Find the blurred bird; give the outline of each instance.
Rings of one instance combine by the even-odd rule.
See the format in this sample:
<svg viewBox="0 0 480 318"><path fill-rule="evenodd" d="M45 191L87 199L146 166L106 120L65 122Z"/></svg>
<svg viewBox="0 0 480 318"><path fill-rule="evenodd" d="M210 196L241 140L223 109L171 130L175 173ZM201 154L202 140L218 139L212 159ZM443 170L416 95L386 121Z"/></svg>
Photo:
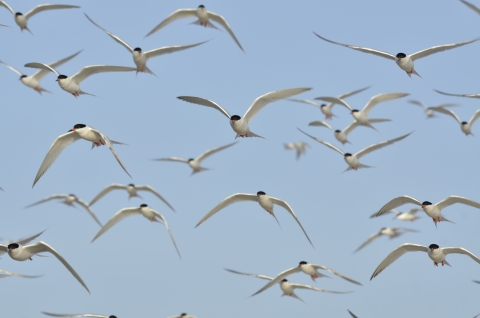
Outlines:
<svg viewBox="0 0 480 318"><path fill-rule="evenodd" d="M371 235L361 246L356 249L353 253L355 253L362 249L364 247L372 242L376 239L383 235L388 236L392 239L400 236L408 232L419 232L419 231L412 229L405 228L399 227L384 227L377 232Z"/></svg>
<svg viewBox="0 0 480 318"><path fill-rule="evenodd" d="M475 112L472 116L468 122L464 121L461 121L459 117L452 111L451 110L440 107L431 107L432 110L436 112L442 113L450 116L456 120L460 125L460 128L462 131L466 136L471 135L473 136L473 133L471 131L472 126L475 122L480 116L480 109Z"/></svg>
<svg viewBox="0 0 480 318"><path fill-rule="evenodd" d="M403 221L410 221L412 222L420 218L416 216L416 213L421 210L420 209L414 208L406 212L401 212L395 209L389 210L391 211L387 211L383 214L391 213L395 213L397 215L393 218ZM376 212L369 217L373 218L377 216L378 212Z"/></svg>
<svg viewBox="0 0 480 318"><path fill-rule="evenodd" d="M354 129L360 125L361 126L359 122L355 120L347 126L344 130L336 130L331 126L327 123L322 121L314 121L309 123L309 126L314 126L325 127L329 129L334 132L334 136L337 140L343 144L347 143L351 144L348 140L348 136ZM368 124L374 123L390 121L389 119L368 119Z"/></svg>
<svg viewBox="0 0 480 318"><path fill-rule="evenodd" d="M408 102L412 104L417 105L423 108L428 119L429 118L435 117L434 111L433 108L438 107L443 107L441 108L450 107L454 107L459 105L457 104L449 103L445 103L437 105L438 106L427 107L423 102L415 100L409 100Z"/></svg>
<svg viewBox="0 0 480 318"><path fill-rule="evenodd" d="M480 99L480 94L455 94L447 93L434 89L437 93L444 95L451 96L461 97L472 98Z"/></svg>
<svg viewBox="0 0 480 318"><path fill-rule="evenodd" d="M307 143L303 142L295 142L293 143L288 143L284 144L285 149L290 150L295 149L296 151L296 159L298 160L302 154L304 154L306 150L309 146Z"/></svg>
<svg viewBox="0 0 480 318"><path fill-rule="evenodd" d="M459 0L463 3L468 7L473 10L477 13L480 14L480 8L464 0Z"/></svg>
<svg viewBox="0 0 480 318"><path fill-rule="evenodd" d="M91 314L57 314L45 312L42 312L43 314L54 317L82 317L101 318L117 318L117 317L113 315L107 316L103 315Z"/></svg>

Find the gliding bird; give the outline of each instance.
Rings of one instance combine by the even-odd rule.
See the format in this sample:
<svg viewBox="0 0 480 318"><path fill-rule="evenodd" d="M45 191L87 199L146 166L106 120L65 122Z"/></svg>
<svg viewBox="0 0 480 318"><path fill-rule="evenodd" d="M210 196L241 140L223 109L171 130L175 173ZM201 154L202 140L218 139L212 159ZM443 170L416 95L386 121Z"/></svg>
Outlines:
<svg viewBox="0 0 480 318"><path fill-rule="evenodd" d="M304 154L306 150L309 146L307 143L303 142L293 142L295 143L290 143L284 144L285 149L290 150L295 149L296 151L296 159L298 160L302 154Z"/></svg>
<svg viewBox="0 0 480 318"><path fill-rule="evenodd" d="M436 112L442 113L450 116L456 120L460 125L460 128L462 131L466 136L474 134L471 131L472 126L476 120L480 117L480 109L475 112L472 116L468 122L464 121L461 121L459 117L452 111L451 110L440 107L431 107L432 110Z"/></svg>
<svg viewBox="0 0 480 318"><path fill-rule="evenodd" d="M417 105L423 108L428 118L430 118L435 117L433 108L438 107L443 107L441 108L448 107L453 107L458 105L459 104L447 103L440 104L436 106L428 107L422 102L415 100L409 100L408 102L412 104Z"/></svg>
<svg viewBox="0 0 480 318"><path fill-rule="evenodd" d="M392 239L400 236L408 232L419 232L419 231L411 229L399 227L384 227L384 228L368 237L368 238L361 246L356 249L353 253L355 253L362 249L364 247L372 242L376 239L383 235L388 236Z"/></svg>

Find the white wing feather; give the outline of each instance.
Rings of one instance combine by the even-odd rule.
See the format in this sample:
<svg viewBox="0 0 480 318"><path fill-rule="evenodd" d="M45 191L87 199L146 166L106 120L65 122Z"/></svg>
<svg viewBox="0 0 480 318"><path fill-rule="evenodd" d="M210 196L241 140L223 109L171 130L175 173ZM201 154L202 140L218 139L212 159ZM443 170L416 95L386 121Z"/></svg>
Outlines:
<svg viewBox="0 0 480 318"><path fill-rule="evenodd" d="M403 139L409 136L412 133L408 133L408 134L389 140L372 145L354 154L357 158L361 158L369 153L384 147L390 145Z"/></svg>
<svg viewBox="0 0 480 318"><path fill-rule="evenodd" d="M29 11L24 15L26 20L27 20L36 14L47 10L66 9L81 8L78 6L69 5L53 4L42 4L44 5L39 5L35 7Z"/></svg>
<svg viewBox="0 0 480 318"><path fill-rule="evenodd" d="M200 164L200 163L211 155L222 150L232 146L238 142L234 142L227 145L216 148L210 149L206 151L197 157L195 160L196 161Z"/></svg>
<svg viewBox="0 0 480 318"><path fill-rule="evenodd" d="M209 107L213 108L218 110L230 120L231 116L226 110L216 103L207 99L202 98L198 97L186 96L179 96L178 99L191 103Z"/></svg>
<svg viewBox="0 0 480 318"><path fill-rule="evenodd" d="M93 198L89 204L89 206L93 205L96 202L101 198L108 193L113 190L119 189L123 189L122 190L127 188L127 186L119 184L112 184L104 188L98 195Z"/></svg>
<svg viewBox="0 0 480 318"><path fill-rule="evenodd" d="M402 205L410 203L413 204L420 206L423 205L421 204L423 203L416 199L409 196L402 196L395 198L390 201L381 208L374 216L379 216L388 212Z"/></svg>
<svg viewBox="0 0 480 318"><path fill-rule="evenodd" d="M236 43L240 49L244 52L244 50L234 34L226 20L221 16L212 12L208 11L208 15L210 19L216 22L222 26L224 27L224 28L229 34Z"/></svg>
<svg viewBox="0 0 480 318"><path fill-rule="evenodd" d="M473 40L462 42L437 46L431 47L412 54L410 56L413 61L436 53L448 50L462 46L480 40L480 38L478 38Z"/></svg>
<svg viewBox="0 0 480 318"><path fill-rule="evenodd" d="M196 17L196 9L179 9L171 14L164 20L149 32L145 37L146 37L154 33L176 20L183 18Z"/></svg>
<svg viewBox="0 0 480 318"><path fill-rule="evenodd" d="M131 176L127 170L126 169L123 163L114 149L112 143L108 137L104 134L98 130L94 129L95 128L90 127L92 131L93 131L99 134L114 156L117 161L126 173L131 177Z"/></svg>
<svg viewBox="0 0 480 318"><path fill-rule="evenodd" d="M102 228L96 235L92 240L92 242L102 235L112 227L125 218L131 216L135 215L140 214L140 209L138 208L124 208L117 212Z"/></svg>

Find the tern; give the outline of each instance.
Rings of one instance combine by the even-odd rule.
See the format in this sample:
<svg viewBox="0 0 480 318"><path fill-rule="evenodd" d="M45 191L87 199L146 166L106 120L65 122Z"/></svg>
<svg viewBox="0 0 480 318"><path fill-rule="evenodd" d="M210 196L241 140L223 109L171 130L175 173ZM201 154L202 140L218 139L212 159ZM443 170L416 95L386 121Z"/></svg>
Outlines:
<svg viewBox="0 0 480 318"><path fill-rule="evenodd" d="M55 317L82 317L101 318L117 318L117 316L111 315L110 316L94 314L58 314L46 312L41 312L45 315Z"/></svg>
<svg viewBox="0 0 480 318"><path fill-rule="evenodd" d="M46 92L51 93L51 92L45 89L40 86L40 82L49 72L46 70L41 69L30 76L25 75L17 69L10 65L1 61L0 63L4 65L11 70L20 76L20 80L24 85L34 89L36 91L37 91L41 96L42 92ZM63 59L49 64L50 67L54 68L58 67L67 62L79 54L82 50L78 52Z"/></svg>
<svg viewBox="0 0 480 318"><path fill-rule="evenodd" d="M188 164L192 169L192 171L191 175L205 170L209 170L209 168L207 168L201 167L201 162L210 156L220 151L229 147L233 146L236 142L223 146L207 150L196 158L194 160L193 158L187 159L176 157L163 158L153 159L155 161L163 161L180 162Z"/></svg>
<svg viewBox="0 0 480 318"><path fill-rule="evenodd" d="M409 243L405 243L394 250L385 258L375 270L372 275L370 280L371 280L378 275L387 267L399 258L404 254L408 252L413 252L418 251L427 252L431 260L433 260L435 267L439 264L451 266L445 259L446 255L454 253L455 254L462 254L470 256L475 261L480 264L480 259L466 249L459 247L440 247L436 244L431 244L427 247L422 245Z"/></svg>
<svg viewBox="0 0 480 318"><path fill-rule="evenodd" d="M42 241L36 243L28 245L22 245L18 243L12 243L5 245L0 244L0 251L4 252L8 252L8 255L13 259L19 261L32 260L32 258L35 254L47 252L50 253L58 259L70 272L85 289L90 293L88 288L81 278L76 272L60 254L48 244Z"/></svg>
<svg viewBox="0 0 480 318"><path fill-rule="evenodd" d="M11 243L17 243L21 245L25 245L33 240L42 234L45 230L39 233L28 237L20 238L16 240L3 240L7 242L7 245ZM0 251L0 256L6 253L6 250L5 252L1 250Z"/></svg>
<svg viewBox="0 0 480 318"><path fill-rule="evenodd" d="M353 314L350 310L347 309L347 310L351 316L353 318L359 318L357 316Z"/></svg>
<svg viewBox="0 0 480 318"><path fill-rule="evenodd" d="M378 211L376 215L377 217L393 209L405 204L411 203L422 207L422 208L427 215L432 218L436 227L438 222L444 221L454 223L443 216L441 214L442 209L454 204L458 203L463 204L480 209L480 203L474 201L463 197L457 196L450 196L439 202L435 204L428 201L424 201L422 202L412 197L408 196L401 196L391 200L386 204Z"/></svg>
<svg viewBox="0 0 480 318"><path fill-rule="evenodd" d="M158 198L164 202L172 211L175 211L173 207L152 187L148 185L138 185L130 184L126 185L118 184L111 184L104 189L98 194L92 200L89 204L89 206L93 205L96 202L111 191L114 190L126 190L129 195L129 199L132 197L138 197L144 199L136 192L141 191L147 191L153 194Z"/></svg>
<svg viewBox="0 0 480 318"><path fill-rule="evenodd" d="M141 215L153 222L163 222L165 226L168 231L177 252L181 259L181 256L172 234L169 226L166 220L163 215L152 209L146 204L141 204L140 207L136 207L126 208L122 209L115 214L102 228L96 235L92 240L92 242L94 241L119 222L123 219L130 216L137 215Z"/></svg>
<svg viewBox="0 0 480 318"><path fill-rule="evenodd" d="M19 12L15 12L5 1L0 1L0 5L8 9L14 16L16 24L20 27L21 31L26 30L33 35L27 25L28 18L29 19L36 14L47 10L66 9L81 8L78 6L69 5L53 4L45 4L36 6L25 14Z"/></svg>
<svg viewBox="0 0 480 318"><path fill-rule="evenodd" d="M384 93L372 97L367 103L362 110L354 109L348 104L344 100L334 97L316 97L318 99L341 105L349 109L353 117L357 121L361 124L369 127L376 130L370 123L371 121L368 117L370 112L377 104L401 98L410 95L407 93ZM371 122L380 122L391 121L386 119L376 119Z"/></svg>
<svg viewBox="0 0 480 318"><path fill-rule="evenodd" d="M145 37L147 37L152 34L176 20L178 19L185 18L198 17L198 20L192 23L193 24L199 25L216 29L218 29L215 25L210 22L209 19L221 25L229 34L236 43L240 49L244 52L242 47L224 17L210 11L206 10L204 5L199 5L198 9L180 9L176 11L171 14L164 20L148 33Z"/></svg>
<svg viewBox="0 0 480 318"><path fill-rule="evenodd" d="M471 9L475 11L476 13L480 14L480 8L464 0L459 0Z"/></svg>
<svg viewBox="0 0 480 318"><path fill-rule="evenodd" d="M302 133L336 151L343 155L345 161L349 166L345 171L353 170L357 170L360 168L370 168L372 167L360 163L359 159L364 156L371 152L392 144L401 140L409 136L411 133L389 140L378 143L370 146L353 154L344 152L338 148L329 143L322 140L316 138L306 133L299 129Z"/></svg>
<svg viewBox="0 0 480 318"><path fill-rule="evenodd" d="M335 104L335 103L330 102L327 106L327 104L319 104L313 101L302 99L289 99L289 101L291 101L303 103L312 105L318 107L325 116L325 120L331 119L334 117L338 117L333 114L332 109ZM358 90L342 94L338 96L336 98L343 99L353 95L361 92L369 88L370 88L370 86Z"/></svg>
<svg viewBox="0 0 480 318"><path fill-rule="evenodd" d="M255 115L265 106L270 103L284 99L301 93L309 90L312 88L291 88L293 89L288 89L270 92L259 97L253 102L244 115L243 118L238 115L231 116L227 111L215 102L200 97L184 96L180 96L176 98L187 102L209 107L216 109L224 115L230 120L230 124L232 128L236 133L236 138L241 137L262 137L250 131L249 124Z"/></svg>
<svg viewBox="0 0 480 318"><path fill-rule="evenodd" d="M469 98L473 98L480 99L480 94L453 94L444 92L434 89L437 93L449 96L464 97Z"/></svg>
<svg viewBox="0 0 480 318"><path fill-rule="evenodd" d="M423 102L415 100L409 100L408 102L412 104L417 105L423 108L428 119L429 118L435 117L434 111L433 108L441 107L443 108L447 107L451 107L458 106L458 104L449 103L445 103L437 105L438 106L427 107Z"/></svg>
<svg viewBox="0 0 480 318"><path fill-rule="evenodd" d="M237 202L248 201L254 201L258 202L260 206L272 215L278 223L276 216L274 215L273 208L274 204L283 207L296 221L301 228L309 242L314 247L311 241L295 213L288 203L280 199L275 198L268 195L262 191L258 191L256 195L255 194L237 193L230 196L226 198L217 205L210 211L199 221L195 227L197 227L201 224L219 211L228 206L232 204Z"/></svg>
<svg viewBox="0 0 480 318"><path fill-rule="evenodd" d="M396 214L394 218L403 221L410 221L412 222L420 218L416 216L416 213L421 210L420 209L414 208L406 212L401 212L395 209L389 210L391 211L386 211L385 214L390 213L394 213ZM376 212L369 217L373 218L377 216L378 212Z"/></svg>
<svg viewBox="0 0 480 318"><path fill-rule="evenodd" d="M114 149L112 144L123 144L109 139L105 134L89 126L82 124L77 124L65 134L61 135L54 141L44 159L38 171L32 186L32 188L55 161L64 149L77 140L82 139L92 142L92 148L96 146L107 145L117 161L126 173L131 177L118 155Z"/></svg>
<svg viewBox="0 0 480 318"><path fill-rule="evenodd" d="M404 53L399 53L395 55L374 49L351 45L341 43L332 41L325 38L319 35L314 32L316 36L325 41L342 46L363 52L373 54L387 59L394 60L399 67L406 72L409 77L414 74L421 77L414 68L414 61L421 58L440 52L452 49L468 44L478 41L480 38L468 41L450 44L436 46L422 50L412 54L408 55Z"/></svg>
<svg viewBox="0 0 480 318"><path fill-rule="evenodd" d="M442 113L448 115L452 117L460 124L460 128L461 130L466 136L471 135L473 136L473 133L471 131L472 126L475 122L480 116L480 109L475 112L467 123L467 121L461 121L459 117L452 111L451 110L440 107L431 107L432 110L436 112Z"/></svg>
<svg viewBox="0 0 480 318"><path fill-rule="evenodd" d="M63 199L63 203L67 205L68 206L73 206L73 203L76 203L84 208L97 223L101 228L103 226L94 213L86 202L80 199L73 194L55 194L36 202L25 207L26 208L28 208L48 201L58 199Z"/></svg>
<svg viewBox="0 0 480 318"><path fill-rule="evenodd" d="M288 143L284 144L285 149L290 150L295 149L296 151L296 159L298 160L303 153L304 155L306 150L309 146L307 143L303 142L295 142L293 143Z"/></svg>
<svg viewBox="0 0 480 318"><path fill-rule="evenodd" d="M408 232L419 232L419 231L412 229L405 228L399 227L384 227L377 232L368 237L368 238L361 246L356 249L353 253L357 252L372 242L376 239L383 235L388 236L392 239L400 236Z"/></svg>
<svg viewBox="0 0 480 318"><path fill-rule="evenodd" d="M67 92L72 94L75 98L82 94L93 96L95 95L82 91L79 86L81 82L90 76L98 73L107 72L121 72L136 71L136 68L120 66L93 65L84 67L74 75L70 77L61 74L49 65L37 62L25 64L25 67L28 67L46 70L55 73L57 76L57 81L60 87Z"/></svg>
<svg viewBox="0 0 480 318"><path fill-rule="evenodd" d="M338 294L344 294L352 292L344 292L332 291L308 285L302 284L291 283L286 279L284 279L279 282L280 287L283 292L282 296L288 296L299 299L303 302L305 302L294 293L294 289L307 289L316 291L323 292ZM255 277L262 279L273 281L274 277L269 276L257 274L251 274L240 272L233 270L224 268L227 271L237 274Z"/></svg>
<svg viewBox="0 0 480 318"><path fill-rule="evenodd" d="M253 296L260 293L269 288L275 284L280 282L284 278L295 273L303 272L311 277L314 282L316 278L329 277L322 274L317 271L319 269L326 270L333 274L334 274L350 282L358 285L362 285L362 284L346 276L327 267L323 265L315 264L311 264L304 261L300 261L298 266L288 269L282 272L275 277L267 284L258 291L251 296Z"/></svg>
<svg viewBox="0 0 480 318"><path fill-rule="evenodd" d="M348 136L354 129L360 125L359 121L354 120L353 122L348 125L345 129L341 130L335 129L330 125L328 123L321 121L314 121L309 123L309 126L314 126L325 127L329 129L334 132L334 136L337 140L343 144L347 143L352 144L350 143L352 142L348 141ZM389 121L391 120L387 119L368 119L368 124L375 123Z"/></svg>
<svg viewBox="0 0 480 318"><path fill-rule="evenodd" d="M180 51L200 45L209 41L206 41L189 45L173 46L164 47L151 50L145 52L139 47L134 48L117 36L111 33L103 28L97 24L86 14L85 15L88 20L103 31L112 38L118 43L122 45L132 54L134 62L137 68L137 72L145 72L157 76L145 65L149 59L163 55Z"/></svg>

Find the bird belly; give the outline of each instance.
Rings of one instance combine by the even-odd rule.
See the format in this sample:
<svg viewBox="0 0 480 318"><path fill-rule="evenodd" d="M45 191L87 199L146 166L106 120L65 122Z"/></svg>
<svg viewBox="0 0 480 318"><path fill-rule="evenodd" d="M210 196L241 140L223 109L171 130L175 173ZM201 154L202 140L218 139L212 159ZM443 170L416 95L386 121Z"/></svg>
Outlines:
<svg viewBox="0 0 480 318"><path fill-rule="evenodd" d="M79 85L73 81L69 78L65 78L67 79L62 79L58 81L59 84L62 89L68 92L73 94L75 93L79 93L80 89L79 90Z"/></svg>
<svg viewBox="0 0 480 318"><path fill-rule="evenodd" d="M134 62L138 69L144 68L146 65L146 59L144 53L138 53L135 51L134 50L133 57Z"/></svg>
<svg viewBox="0 0 480 318"><path fill-rule="evenodd" d="M9 252L8 253L11 258L18 261L24 261L30 258L33 254L30 253L25 251L22 247L17 248Z"/></svg>
<svg viewBox="0 0 480 318"><path fill-rule="evenodd" d="M142 208L141 210L141 214L146 218L150 220L156 219L155 218L155 214L150 210L152 209L148 209Z"/></svg>
<svg viewBox="0 0 480 318"><path fill-rule="evenodd" d="M88 128L82 128L84 129L79 129L75 130L80 136L82 138L88 141L95 142L97 142L102 139L100 135Z"/></svg>
<svg viewBox="0 0 480 318"><path fill-rule="evenodd" d="M194 160L190 161L188 163L191 168L196 171L200 170L200 166L198 162Z"/></svg>
<svg viewBox="0 0 480 318"><path fill-rule="evenodd" d="M208 15L208 11L203 8L198 8L196 14L200 22L205 23L209 20Z"/></svg>
<svg viewBox="0 0 480 318"><path fill-rule="evenodd" d="M461 128L462 132L466 134L467 135L471 134L470 126L468 124L466 125L461 125Z"/></svg>
<svg viewBox="0 0 480 318"><path fill-rule="evenodd" d="M23 29L26 28L27 23L27 19L22 15L18 15L20 16L15 16L15 21L19 27Z"/></svg>
<svg viewBox="0 0 480 318"><path fill-rule="evenodd" d="M347 138L345 134L346 133L341 132L339 133L335 133L335 138L342 143L346 143L347 142Z"/></svg>
<svg viewBox="0 0 480 318"><path fill-rule="evenodd" d="M414 67L414 63L408 55L407 57L403 58L400 60L396 60L397 65L403 70L407 72L411 72Z"/></svg>
<svg viewBox="0 0 480 318"><path fill-rule="evenodd" d="M329 117L333 115L332 111L330 107L324 106L326 107L321 107L320 109L321 111L324 115Z"/></svg>
<svg viewBox="0 0 480 318"><path fill-rule="evenodd" d="M271 198L266 197L266 195L262 195L258 197L258 202L261 207L266 210L273 213L273 202L269 199Z"/></svg>
<svg viewBox="0 0 480 318"><path fill-rule="evenodd" d="M344 157L344 159L349 166L353 168L358 166L359 162L357 158L355 156L351 156L349 157Z"/></svg>
<svg viewBox="0 0 480 318"><path fill-rule="evenodd" d="M247 134L248 134L249 130L248 124L243 120L243 118L234 122L230 121L230 124L233 130L238 134L243 136Z"/></svg>
<svg viewBox="0 0 480 318"><path fill-rule="evenodd" d="M290 295L293 293L293 288L289 282L282 282L280 285L281 290L285 293L285 294Z"/></svg>
<svg viewBox="0 0 480 318"><path fill-rule="evenodd" d="M435 206L425 206L423 209L424 211L429 217L434 218L438 218L440 215L440 210Z"/></svg>
<svg viewBox="0 0 480 318"><path fill-rule="evenodd" d="M36 89L34 88L39 87L39 82L35 79L29 76L25 78L24 78L21 80L23 84L31 88Z"/></svg>
<svg viewBox="0 0 480 318"><path fill-rule="evenodd" d="M303 265L302 264L301 269L305 274L312 276L317 276L317 272L315 268L309 265Z"/></svg>
<svg viewBox="0 0 480 318"><path fill-rule="evenodd" d="M439 263L440 263L445 260L445 254L441 251L438 249L434 250L433 251L428 253L429 256L434 262Z"/></svg>

